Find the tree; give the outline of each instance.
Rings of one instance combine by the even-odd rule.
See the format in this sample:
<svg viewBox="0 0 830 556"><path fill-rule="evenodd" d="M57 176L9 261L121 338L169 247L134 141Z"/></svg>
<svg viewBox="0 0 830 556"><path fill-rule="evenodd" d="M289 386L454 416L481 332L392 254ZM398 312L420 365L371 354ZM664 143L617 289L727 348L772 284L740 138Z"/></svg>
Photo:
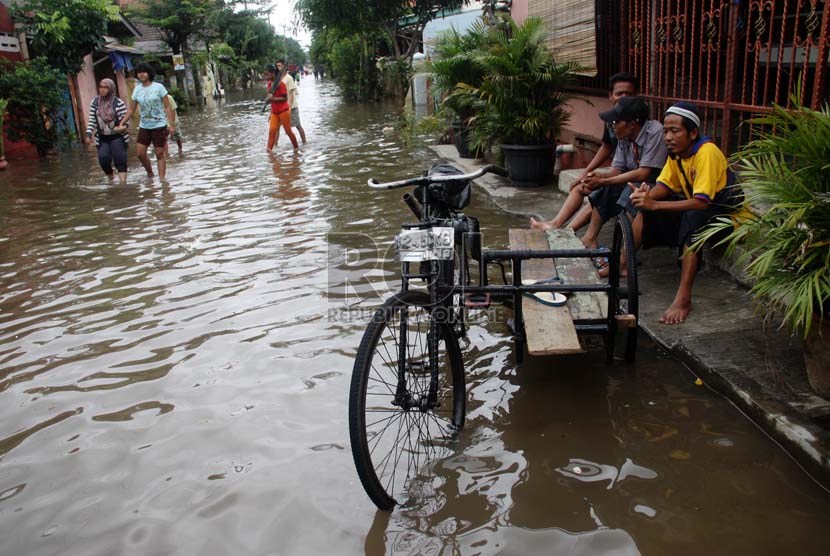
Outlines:
<svg viewBox="0 0 830 556"><path fill-rule="evenodd" d="M307 60L307 56L301 45L294 39L290 37L277 35L277 40L278 44L277 49L278 56L284 57L292 63L299 66L303 66Z"/></svg>
<svg viewBox="0 0 830 556"><path fill-rule="evenodd" d="M66 77L62 70L54 68L51 62L42 56L27 62L14 64L4 60L0 65L0 97L9 99L7 108L8 116L8 137L13 141L24 140L34 145L41 156L54 146L58 138L55 123L59 116L58 111L63 103L63 92L66 86Z"/></svg>
<svg viewBox="0 0 830 556"><path fill-rule="evenodd" d="M52 67L67 75L79 103L80 95L76 76L83 64L84 57L103 46L109 21L117 21L119 17L119 8L108 0L27 0L12 7L12 16L15 21L22 25L28 37L32 53L36 56L43 56ZM79 132L85 127L82 110L77 105L74 109L77 116Z"/></svg>
<svg viewBox="0 0 830 556"><path fill-rule="evenodd" d="M228 9L222 11L217 20L217 31L227 45L233 49L236 56L248 61L265 62L271 58L277 49L277 38L269 24L264 20L258 17L258 13L251 11L244 11L236 12Z"/></svg>
<svg viewBox="0 0 830 556"><path fill-rule="evenodd" d="M350 41L353 36L359 37L361 45L357 62L366 82L373 82L371 75L375 66L371 60L379 46L388 46L396 61L410 64L419 45L424 26L443 10L459 8L470 0L298 0L295 8L299 17L311 31L333 31L339 39ZM385 34L387 41L377 41L378 32ZM339 41L330 35L327 40L334 44ZM401 84L404 92L408 84Z"/></svg>
<svg viewBox="0 0 830 556"><path fill-rule="evenodd" d="M221 7L218 0L142 0L141 3L132 4L130 10L148 23L160 29L165 38L165 42L169 45L174 54L182 54L189 63L192 58L191 41L195 39L209 40L212 33L213 24ZM177 77L181 87L185 82L184 70L178 70ZM200 79L195 79L197 97L202 96Z"/></svg>
<svg viewBox="0 0 830 556"><path fill-rule="evenodd" d="M119 8L108 0L27 0L12 7L12 13L14 20L22 25L30 39L30 46L35 55L44 56L52 66L68 74L78 74L83 64L83 58L104 45L109 21L117 21L119 17Z"/></svg>

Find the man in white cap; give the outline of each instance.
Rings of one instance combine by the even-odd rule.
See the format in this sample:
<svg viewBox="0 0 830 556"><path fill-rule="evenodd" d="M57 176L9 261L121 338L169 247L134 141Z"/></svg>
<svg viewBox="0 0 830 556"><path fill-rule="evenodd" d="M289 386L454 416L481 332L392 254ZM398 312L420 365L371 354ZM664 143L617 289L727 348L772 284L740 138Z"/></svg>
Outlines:
<svg viewBox="0 0 830 556"><path fill-rule="evenodd" d="M639 186L630 185L632 191L625 205L628 212L634 216L633 225L635 245L647 247L661 245L678 247L680 252L681 279L674 300L660 319L661 323L672 325L684 322L692 308L691 298L694 279L699 268L701 255L690 248L695 233L705 227L714 216L736 213L743 208L744 197L722 151L707 137L700 136L700 116L696 106L687 102L678 102L671 106L664 115L663 132L669 158L657 179L657 184L650 188L645 182Z"/></svg>

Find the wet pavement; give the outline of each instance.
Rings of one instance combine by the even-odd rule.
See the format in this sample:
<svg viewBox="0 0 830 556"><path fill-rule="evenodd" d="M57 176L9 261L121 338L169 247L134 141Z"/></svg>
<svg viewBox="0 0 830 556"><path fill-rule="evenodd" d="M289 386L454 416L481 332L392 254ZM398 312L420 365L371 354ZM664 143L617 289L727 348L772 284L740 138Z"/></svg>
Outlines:
<svg viewBox="0 0 830 556"><path fill-rule="evenodd" d="M436 465L434 488L390 514L375 511L356 478L348 441L347 398L352 363L362 334L361 309L375 307L394 283L397 267L384 253L401 222L411 219L397 192L373 193L364 186L368 177L395 178L419 174L435 156L424 145L405 146L395 132L395 107L345 105L332 84L306 80L300 85L302 116L310 143L295 154L283 136L273 157L263 152L267 123L255 96L233 95L218 110L182 116L185 154L170 161L167 184L145 179L132 159L128 187L107 184L90 152L69 151L42 161L15 161L0 177L0 530L3 554L700 554L826 554L830 497L728 402L694 383L694 377L677 361L644 339L636 366L604 365L601 349L583 356L529 359L517 369L503 311L477 311L464 350L468 384L468 420L451 456ZM487 247L505 247L507 227L524 225L527 219L503 213L484 195L477 195L468 212L481 218Z"/></svg>

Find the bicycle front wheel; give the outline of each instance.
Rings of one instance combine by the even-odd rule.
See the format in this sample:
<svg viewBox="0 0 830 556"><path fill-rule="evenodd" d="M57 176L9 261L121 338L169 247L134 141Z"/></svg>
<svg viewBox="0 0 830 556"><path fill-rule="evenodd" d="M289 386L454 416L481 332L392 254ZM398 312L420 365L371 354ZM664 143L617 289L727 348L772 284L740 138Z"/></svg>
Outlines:
<svg viewBox="0 0 830 556"><path fill-rule="evenodd" d="M435 462L451 454L450 442L463 426L465 415L465 389L463 363L459 346L445 316L446 308L430 306L430 296L422 292L411 291L398 294L389 300L376 312L363 337L356 358L352 377L349 402L349 423L352 452L361 483L372 501L382 510L389 510L418 493L420 485L431 484L431 472Z"/></svg>

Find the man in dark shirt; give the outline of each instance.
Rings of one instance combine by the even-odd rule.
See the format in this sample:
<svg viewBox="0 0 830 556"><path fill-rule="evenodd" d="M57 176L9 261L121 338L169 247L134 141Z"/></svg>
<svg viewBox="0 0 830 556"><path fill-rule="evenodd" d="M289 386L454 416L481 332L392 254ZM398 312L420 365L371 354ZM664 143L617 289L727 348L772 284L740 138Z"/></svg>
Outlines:
<svg viewBox="0 0 830 556"><path fill-rule="evenodd" d="M617 138L608 124L604 122L603 127L602 143L599 149L589 164L577 177L571 186L571 193L554 219L547 221L538 221L531 217L531 227L535 229L546 229L561 228L573 215L577 214L569 226L575 231L579 230L589 222L591 215L591 208L588 204L580 210L585 196L574 190L580 187L586 179L595 178L594 171L614 156L617 145ZM615 106L620 99L638 94L639 84L638 78L629 73L622 72L614 75L609 79L608 98Z"/></svg>
<svg viewBox="0 0 830 556"><path fill-rule="evenodd" d="M648 104L639 97L627 97L622 99L610 110L599 114L602 120L611 124L618 141L611 170L607 175L586 177L580 187L582 193L588 195L592 208L590 225L582 241L587 248L596 248L599 232L604 222L618 214L623 208L618 202L623 194L626 198L631 193L626 184L630 182L638 184L642 182L654 183L667 160L668 152L663 137L663 125L658 121L649 119L650 112Z"/></svg>

